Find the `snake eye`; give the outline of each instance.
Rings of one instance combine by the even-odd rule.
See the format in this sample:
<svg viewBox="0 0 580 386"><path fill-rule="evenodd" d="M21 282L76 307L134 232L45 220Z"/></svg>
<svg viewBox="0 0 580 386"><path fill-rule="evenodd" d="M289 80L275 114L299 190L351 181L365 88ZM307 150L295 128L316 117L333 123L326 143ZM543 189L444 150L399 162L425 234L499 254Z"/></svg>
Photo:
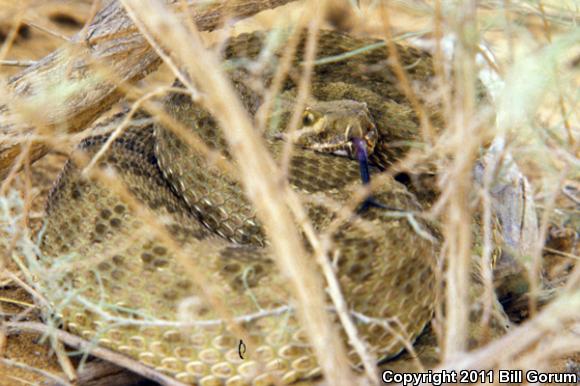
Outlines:
<svg viewBox="0 0 580 386"><path fill-rule="evenodd" d="M303 112L302 122L303 126L310 126L314 124L316 119L315 115L311 112L312 111L307 110Z"/></svg>

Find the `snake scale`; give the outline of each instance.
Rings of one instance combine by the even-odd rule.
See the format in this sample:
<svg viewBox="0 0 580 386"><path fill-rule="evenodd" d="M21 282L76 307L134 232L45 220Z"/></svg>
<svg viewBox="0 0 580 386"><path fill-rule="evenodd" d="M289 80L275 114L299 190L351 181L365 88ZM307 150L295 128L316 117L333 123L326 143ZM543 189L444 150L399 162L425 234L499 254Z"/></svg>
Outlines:
<svg viewBox="0 0 580 386"><path fill-rule="evenodd" d="M112 166L130 192L162 222L189 260L213 286L214 294L249 335L247 354L242 358L239 349L240 336L220 320L221 316L202 295L205 283L195 282L175 257L172 248L152 233L127 202L98 180L85 178L72 160L67 164L50 194L41 246L55 305L68 330L143 362L186 383L204 385L268 385L277 382L288 384L320 373L317 361L293 310L285 274L277 269L257 218L240 185L214 167L161 125L153 123L129 128L109 148L100 167ZM436 298L435 245L419 235L408 220L384 209L372 207L342 222L332 233L336 273L349 309L370 318L399 321L393 328L413 342L431 319ZM419 122L389 66L386 47L377 47L377 40L356 38L339 32L322 31L318 42L318 58L336 58L315 66L311 86L313 98L307 104L301 129L310 129L317 141L325 141L326 129L339 133L365 126L376 129L376 143L369 156L374 174L402 157L419 135ZM304 198L309 216L317 231L324 232L337 216L331 204L344 206L361 183L359 163L350 157L327 154L299 144L295 147L288 174L289 182ZM276 46L266 68L258 73L251 66L263 55L268 34L257 32L231 38L223 48L223 57L232 68L232 79L249 113L256 114L263 101L256 84L268 87L286 46ZM205 140L210 147L228 156L224 140L211 115L185 94L174 93L165 98L165 110ZM398 355L404 344L391 329L355 318L358 331L376 357L384 359ZM401 61L418 88L429 88L433 64L428 53L399 45ZM421 205L404 185L389 177L373 195L376 200L405 211L421 211ZM282 87L282 99L289 100L296 94L300 64L305 50L303 41L298 45L293 68ZM279 138L289 114L285 113L264 135L272 153L278 159L284 142ZM108 137L96 135L84 141L79 148L90 155L96 154ZM358 367L360 359L349 346L351 364ZM438 120L435 107L425 101L434 121ZM367 47L355 55L339 56Z"/></svg>

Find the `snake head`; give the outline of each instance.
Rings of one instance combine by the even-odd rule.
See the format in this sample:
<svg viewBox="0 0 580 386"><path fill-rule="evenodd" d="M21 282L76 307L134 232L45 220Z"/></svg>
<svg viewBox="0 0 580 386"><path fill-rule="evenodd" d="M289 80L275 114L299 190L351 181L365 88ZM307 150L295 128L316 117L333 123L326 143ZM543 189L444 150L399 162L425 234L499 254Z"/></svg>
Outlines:
<svg viewBox="0 0 580 386"><path fill-rule="evenodd" d="M368 154L372 154L378 139L378 132L366 103L349 100L336 100L325 102L316 102L306 107L303 113L301 129L298 133L297 143L304 147L317 151L357 158L357 150L353 144L354 139L363 140L366 145Z"/></svg>

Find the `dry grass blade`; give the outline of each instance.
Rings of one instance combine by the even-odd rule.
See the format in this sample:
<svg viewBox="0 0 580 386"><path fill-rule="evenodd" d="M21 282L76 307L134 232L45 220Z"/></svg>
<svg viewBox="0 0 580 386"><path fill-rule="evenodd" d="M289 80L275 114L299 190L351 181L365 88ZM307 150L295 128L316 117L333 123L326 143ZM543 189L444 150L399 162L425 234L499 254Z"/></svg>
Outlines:
<svg viewBox="0 0 580 386"><path fill-rule="evenodd" d="M29 67L37 63L35 61L17 60L3 60L1 61L0 62L0 66L8 66L25 67Z"/></svg>
<svg viewBox="0 0 580 386"><path fill-rule="evenodd" d="M344 348L327 314L319 311L326 308L321 280L308 265L305 251L289 211L284 202L280 202L276 198L285 196L285 191L274 177L278 175L274 163L254 129L246 112L239 101L230 83L221 71L218 60L202 46L201 37L189 34L176 17L158 1L143 1L123 0L134 21L145 33L156 38L154 44L170 48L206 97L202 102L216 118L225 135L242 174L241 179L271 242L277 264L289 277L292 291L299 305L299 317L302 321L313 346L326 379L333 385L352 385L356 381L350 371ZM182 41L189 41L187 45L175 44Z"/></svg>

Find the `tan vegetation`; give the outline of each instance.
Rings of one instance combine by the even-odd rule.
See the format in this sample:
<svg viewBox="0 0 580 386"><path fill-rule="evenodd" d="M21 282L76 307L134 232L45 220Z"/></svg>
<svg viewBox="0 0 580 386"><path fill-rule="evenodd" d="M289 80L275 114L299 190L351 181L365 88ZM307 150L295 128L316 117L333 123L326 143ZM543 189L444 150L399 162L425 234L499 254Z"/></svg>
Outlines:
<svg viewBox="0 0 580 386"><path fill-rule="evenodd" d="M400 368L435 367L442 369L513 368L580 372L580 272L578 240L580 236L580 123L579 110L580 30L576 24L580 11L575 1L465 1L455 7L436 0L357 1L337 0L315 1L272 0L188 1L125 0L113 1L0 1L0 79L4 79L0 101L0 213L2 264L0 303L3 321L0 335L0 385L41 382L73 383L75 371L58 340L91 353L90 345L61 331L56 333L41 288L35 286L34 276L43 274L22 263L34 260L36 233L42 226L42 208L48 188L64 158L88 132L86 128L97 118L123 106L144 110L164 121L168 119L154 101L165 93L172 77L180 77L194 96L201 93L200 102L215 114L230 143L235 165L224 165L237 173L255 207L276 252L276 263L291 279L294 297L328 385L378 384L377 367L345 316L341 320L365 362L364 371L354 373L347 365L343 343L331 334L329 318L324 313L326 288L338 310L343 307L328 258L328 244L305 221L297 226L295 219L305 218L299 197L279 183L280 168L272 161L221 68L216 53L224 39L241 31L290 28L306 29L311 38L310 55L315 58L317 30L336 27L356 35L379 37L427 47L434 53L438 95L423 95L406 76L406 69L395 60L392 65L401 86L421 120L422 136L428 147L420 148L400 163L400 167L420 171L427 163L437 165L440 199L423 215L442 224L445 291L446 313L438 313L431 329L443 355L436 365L430 360L429 344L419 341L417 359L402 358ZM470 268L473 255L482 260L480 273L491 305L495 285L516 293L519 298L505 304L515 325L508 334L469 352ZM513 256L492 269L494 212L504 223L504 248ZM130 360L122 361L105 349L92 353L164 384L179 384ZM444 127L434 127L425 114L422 100L442 102ZM38 347L24 331L46 334L58 355L49 357L46 343ZM303 73L301 101L308 99L312 61L307 61ZM486 85L492 103L478 103L477 78ZM471 228L477 216L482 232L481 248L475 248ZM305 234L320 269L310 264L300 234ZM145 210L140 212L163 238L172 239ZM94 172L115 190L116 178ZM203 152L206 147L191 137L187 143ZM512 290L529 279L530 291ZM393 57L397 47L387 44ZM117 382L130 385L130 377Z"/></svg>

